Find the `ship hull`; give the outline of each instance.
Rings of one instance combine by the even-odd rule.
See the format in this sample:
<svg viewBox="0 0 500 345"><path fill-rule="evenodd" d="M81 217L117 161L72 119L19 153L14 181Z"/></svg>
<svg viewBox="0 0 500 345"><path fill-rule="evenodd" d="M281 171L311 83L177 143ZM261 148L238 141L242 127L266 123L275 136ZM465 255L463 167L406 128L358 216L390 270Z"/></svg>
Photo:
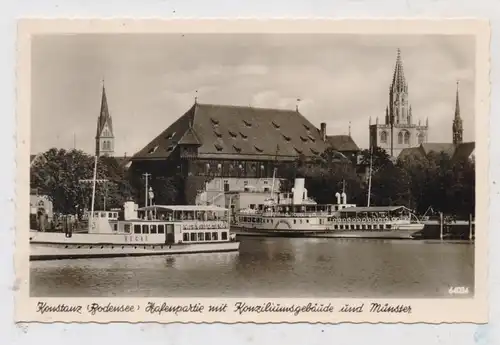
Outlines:
<svg viewBox="0 0 500 345"><path fill-rule="evenodd" d="M344 238L362 238L385 239L412 239L414 234L420 231L424 228L424 224L408 224L404 225L398 225L397 228L382 230L336 230L326 229L320 230L316 229L308 230L303 229L291 230L263 229L247 229L240 227L231 227L231 232L239 236L257 236L280 237L299 237Z"/></svg>
<svg viewBox="0 0 500 345"><path fill-rule="evenodd" d="M31 236L30 241L30 261L41 260L75 259L88 258L102 258L136 256L171 255L203 253L230 252L239 251L239 241L227 241L196 243L184 243L168 244L156 241L150 238L146 243L144 237L142 243L139 237L136 242L124 241L123 236L117 235L105 235L95 236L83 234L73 234L70 238L61 233L53 234L47 233L43 234L39 234Z"/></svg>

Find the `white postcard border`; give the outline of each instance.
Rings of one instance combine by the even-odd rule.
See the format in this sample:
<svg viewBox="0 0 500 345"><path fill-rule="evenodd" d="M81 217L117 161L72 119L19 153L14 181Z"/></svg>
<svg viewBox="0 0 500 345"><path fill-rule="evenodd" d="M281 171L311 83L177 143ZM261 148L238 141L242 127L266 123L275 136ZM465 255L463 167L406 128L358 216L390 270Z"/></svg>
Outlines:
<svg viewBox="0 0 500 345"><path fill-rule="evenodd" d="M195 322L217 322L232 323L241 322L264 323L299 322L320 323L357 322L412 323L420 322L433 323L468 322L485 323L488 319L488 295L487 290L489 217L488 212L489 201L488 190L489 154L488 149L490 84L489 79L489 22L470 19L423 19L401 20L397 19L339 20L158 20L151 19L133 20L128 19L90 20L46 20L30 19L21 21L18 28L17 92L16 213L16 249L15 256L16 290L15 297L16 321L61 322ZM242 299L117 298L29 298L29 227L27 213L29 198L30 108L31 91L30 36L35 34L108 33L165 33L171 32L196 33L328 33L377 34L470 34L476 37L476 228L485 230L476 232L475 249L475 293L473 298L419 299L287 299ZM344 304L356 305L365 303L365 312L349 314L302 311L296 315L292 313L252 312L240 314L233 309L237 301L251 305L262 305L269 302L283 305L332 304L336 310ZM149 302L171 305L193 305L199 303L205 307L205 312L150 313L145 310ZM44 302L54 305L64 303L70 305L82 305L83 313L37 313L37 305ZM86 309L91 303L138 306L139 310L132 312L105 312L92 315ZM370 303L411 306L411 313L368 313ZM223 303L229 304L226 313L208 312L208 305L219 305Z"/></svg>

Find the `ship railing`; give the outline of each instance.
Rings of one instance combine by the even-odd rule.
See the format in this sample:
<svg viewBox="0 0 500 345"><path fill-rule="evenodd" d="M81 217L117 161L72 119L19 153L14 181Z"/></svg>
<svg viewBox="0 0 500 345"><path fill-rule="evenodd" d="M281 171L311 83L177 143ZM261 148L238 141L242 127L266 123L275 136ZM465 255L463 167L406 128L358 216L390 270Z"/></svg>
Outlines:
<svg viewBox="0 0 500 345"><path fill-rule="evenodd" d="M183 230L191 230L210 229L226 229L229 227L229 223L225 221L221 221L213 222L207 221L209 222L195 222L183 224L182 227Z"/></svg>

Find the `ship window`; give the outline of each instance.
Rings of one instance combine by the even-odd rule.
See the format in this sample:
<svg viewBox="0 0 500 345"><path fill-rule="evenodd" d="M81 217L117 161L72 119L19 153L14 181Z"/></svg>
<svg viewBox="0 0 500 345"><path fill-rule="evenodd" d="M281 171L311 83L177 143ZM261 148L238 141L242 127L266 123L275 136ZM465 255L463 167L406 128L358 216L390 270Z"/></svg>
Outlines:
<svg viewBox="0 0 500 345"><path fill-rule="evenodd" d="M205 232L205 240L207 241L211 241L211 233L209 232Z"/></svg>
<svg viewBox="0 0 500 345"><path fill-rule="evenodd" d="M218 239L218 234L217 232L213 232L212 235L212 240L217 241Z"/></svg>
<svg viewBox="0 0 500 345"><path fill-rule="evenodd" d="M141 226L137 224L135 224L134 227L134 233L136 234L140 234L141 232Z"/></svg>
<svg viewBox="0 0 500 345"><path fill-rule="evenodd" d="M118 229L118 224L113 224L114 231L117 231Z"/></svg>
<svg viewBox="0 0 500 345"><path fill-rule="evenodd" d="M113 216L113 215L110 211L108 214L109 219L110 218L114 217Z"/></svg>
<svg viewBox="0 0 500 345"><path fill-rule="evenodd" d="M294 224L296 224L296 220L294 220Z"/></svg>
<svg viewBox="0 0 500 345"><path fill-rule="evenodd" d="M143 234L147 234L149 233L149 229L148 225L142 225L142 232Z"/></svg>
<svg viewBox="0 0 500 345"><path fill-rule="evenodd" d="M106 218L106 212L101 212L100 215L101 218Z"/></svg>
<svg viewBox="0 0 500 345"><path fill-rule="evenodd" d="M336 225L334 225L334 229L337 230L338 228L338 226Z"/></svg>
<svg viewBox="0 0 500 345"><path fill-rule="evenodd" d="M196 241L196 233L190 233L190 240L192 241Z"/></svg>
<svg viewBox="0 0 500 345"><path fill-rule="evenodd" d="M309 223L309 219L308 220L307 218L306 223Z"/></svg>
<svg viewBox="0 0 500 345"><path fill-rule="evenodd" d="M221 235L221 239L223 240L227 240L228 236L227 232L222 232Z"/></svg>
<svg viewBox="0 0 500 345"><path fill-rule="evenodd" d="M198 241L204 241L204 234L203 232L199 232L198 235Z"/></svg>
<svg viewBox="0 0 500 345"><path fill-rule="evenodd" d="M131 233L131 225L129 224L124 224L124 232L127 233Z"/></svg>
<svg viewBox="0 0 500 345"><path fill-rule="evenodd" d="M155 234L157 233L157 229L156 225L150 225L150 232L151 234Z"/></svg>
<svg viewBox="0 0 500 345"><path fill-rule="evenodd" d="M188 240L189 242L189 233L184 233L183 236L183 241L187 242Z"/></svg>
<svg viewBox="0 0 500 345"><path fill-rule="evenodd" d="M164 233L164 229L165 225L161 224L159 225L158 226L158 232L159 234L163 234Z"/></svg>

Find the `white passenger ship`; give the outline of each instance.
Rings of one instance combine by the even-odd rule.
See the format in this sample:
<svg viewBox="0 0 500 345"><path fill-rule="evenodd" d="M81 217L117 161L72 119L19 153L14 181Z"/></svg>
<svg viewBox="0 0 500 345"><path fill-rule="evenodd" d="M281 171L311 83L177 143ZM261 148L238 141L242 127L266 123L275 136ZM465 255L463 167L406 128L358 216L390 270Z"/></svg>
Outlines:
<svg viewBox="0 0 500 345"><path fill-rule="evenodd" d="M345 192L336 194L337 203L320 205L307 198L307 191L304 187L304 178L296 178L292 193L292 199L287 199L283 202L276 202L271 198L266 204L258 205L256 209L244 209L237 212L234 218L234 222L231 228L233 233L244 236L329 237L388 238L410 238L424 228L424 224L420 223L410 210L402 206L360 207L346 202L347 196Z"/></svg>
<svg viewBox="0 0 500 345"><path fill-rule="evenodd" d="M309 234L313 234L326 233L329 229L329 218L341 209L356 206L345 204L318 204L313 200L308 198L304 178L296 178L292 189L292 193L284 193L277 202L273 198L269 198L266 203L259 205L254 209L246 209L238 210L232 219L233 223L231 227L232 232L238 235L255 236L303 236Z"/></svg>
<svg viewBox="0 0 500 345"><path fill-rule="evenodd" d="M218 206L162 205L151 205L139 209L134 202L125 202L123 213L123 219L119 219L119 214L115 211L90 211L88 233L50 232L30 231L30 260L39 260L79 258L134 256L219 252L239 251L239 242L230 234L229 223L229 210ZM95 188L94 184L92 210L94 204Z"/></svg>

